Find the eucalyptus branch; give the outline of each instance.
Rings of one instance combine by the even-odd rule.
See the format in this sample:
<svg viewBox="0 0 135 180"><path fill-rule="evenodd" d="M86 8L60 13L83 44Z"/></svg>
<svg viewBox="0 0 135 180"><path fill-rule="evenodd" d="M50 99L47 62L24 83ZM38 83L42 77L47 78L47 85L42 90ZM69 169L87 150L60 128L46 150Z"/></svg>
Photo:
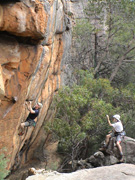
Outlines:
<svg viewBox="0 0 135 180"><path fill-rule="evenodd" d="M131 48L126 51L122 57L118 59L118 63L114 70L109 79L111 83L112 79L113 80L117 73L123 61L126 57L126 55L135 49L135 46Z"/></svg>

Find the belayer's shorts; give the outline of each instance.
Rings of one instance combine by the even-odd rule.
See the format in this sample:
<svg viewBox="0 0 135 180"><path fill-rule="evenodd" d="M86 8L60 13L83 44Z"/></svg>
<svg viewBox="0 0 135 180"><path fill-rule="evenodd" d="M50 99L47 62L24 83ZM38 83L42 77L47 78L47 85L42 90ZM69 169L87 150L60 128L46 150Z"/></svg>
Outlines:
<svg viewBox="0 0 135 180"><path fill-rule="evenodd" d="M111 135L111 137L116 137L116 142L121 142L124 135L123 136L123 132L119 133L115 132L117 133L113 132L109 135Z"/></svg>

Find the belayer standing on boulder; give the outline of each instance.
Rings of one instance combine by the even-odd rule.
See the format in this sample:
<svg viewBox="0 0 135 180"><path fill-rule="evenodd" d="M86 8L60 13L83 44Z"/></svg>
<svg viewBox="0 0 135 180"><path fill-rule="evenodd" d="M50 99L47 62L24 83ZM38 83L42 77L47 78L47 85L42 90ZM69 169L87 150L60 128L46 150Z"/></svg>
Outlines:
<svg viewBox="0 0 135 180"><path fill-rule="evenodd" d="M109 126L113 127L113 131L107 135L106 134L105 144L102 150L104 149L104 150L108 147L109 141L111 137L116 137L116 146L118 147L120 154L120 162L124 161L123 160L123 154L121 144L120 145L123 135L124 135L122 121L121 123L120 117L121 116L117 114L113 116L113 122L115 123L111 123L108 115L106 115Z"/></svg>
<svg viewBox="0 0 135 180"><path fill-rule="evenodd" d="M21 131L21 132L17 134L21 136L24 134L24 129L25 127L34 126L35 128L36 124L36 119L35 121L36 118L39 114L39 112L43 105L42 104L38 102L34 107L33 109L31 106L31 101L27 101L29 102L26 102L27 107L30 112L25 122L21 123L20 127Z"/></svg>

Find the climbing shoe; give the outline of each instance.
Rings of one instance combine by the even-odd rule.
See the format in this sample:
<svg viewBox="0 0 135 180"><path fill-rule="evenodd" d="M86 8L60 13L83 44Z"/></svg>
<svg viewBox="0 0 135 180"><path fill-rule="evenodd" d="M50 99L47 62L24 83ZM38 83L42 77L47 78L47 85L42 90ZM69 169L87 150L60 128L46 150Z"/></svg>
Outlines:
<svg viewBox="0 0 135 180"><path fill-rule="evenodd" d="M17 134L19 135L20 136L21 136L25 133L21 132Z"/></svg>
<svg viewBox="0 0 135 180"><path fill-rule="evenodd" d="M124 162L123 155L120 155L119 163L120 162Z"/></svg>
<svg viewBox="0 0 135 180"><path fill-rule="evenodd" d="M107 147L108 147L105 143L105 141L103 145L101 148L98 149L101 151L106 151Z"/></svg>
<svg viewBox="0 0 135 180"><path fill-rule="evenodd" d="M102 147L98 149L101 151L106 151L106 147Z"/></svg>

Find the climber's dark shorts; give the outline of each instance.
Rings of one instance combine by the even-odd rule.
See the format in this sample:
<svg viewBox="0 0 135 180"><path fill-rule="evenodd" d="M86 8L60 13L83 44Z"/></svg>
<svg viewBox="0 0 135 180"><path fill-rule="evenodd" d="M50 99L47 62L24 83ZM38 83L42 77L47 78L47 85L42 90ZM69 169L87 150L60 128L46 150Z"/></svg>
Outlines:
<svg viewBox="0 0 135 180"><path fill-rule="evenodd" d="M36 126L36 122L34 120L30 119L28 120L25 122L24 121L25 126L24 124L25 127L34 126L35 127Z"/></svg>

